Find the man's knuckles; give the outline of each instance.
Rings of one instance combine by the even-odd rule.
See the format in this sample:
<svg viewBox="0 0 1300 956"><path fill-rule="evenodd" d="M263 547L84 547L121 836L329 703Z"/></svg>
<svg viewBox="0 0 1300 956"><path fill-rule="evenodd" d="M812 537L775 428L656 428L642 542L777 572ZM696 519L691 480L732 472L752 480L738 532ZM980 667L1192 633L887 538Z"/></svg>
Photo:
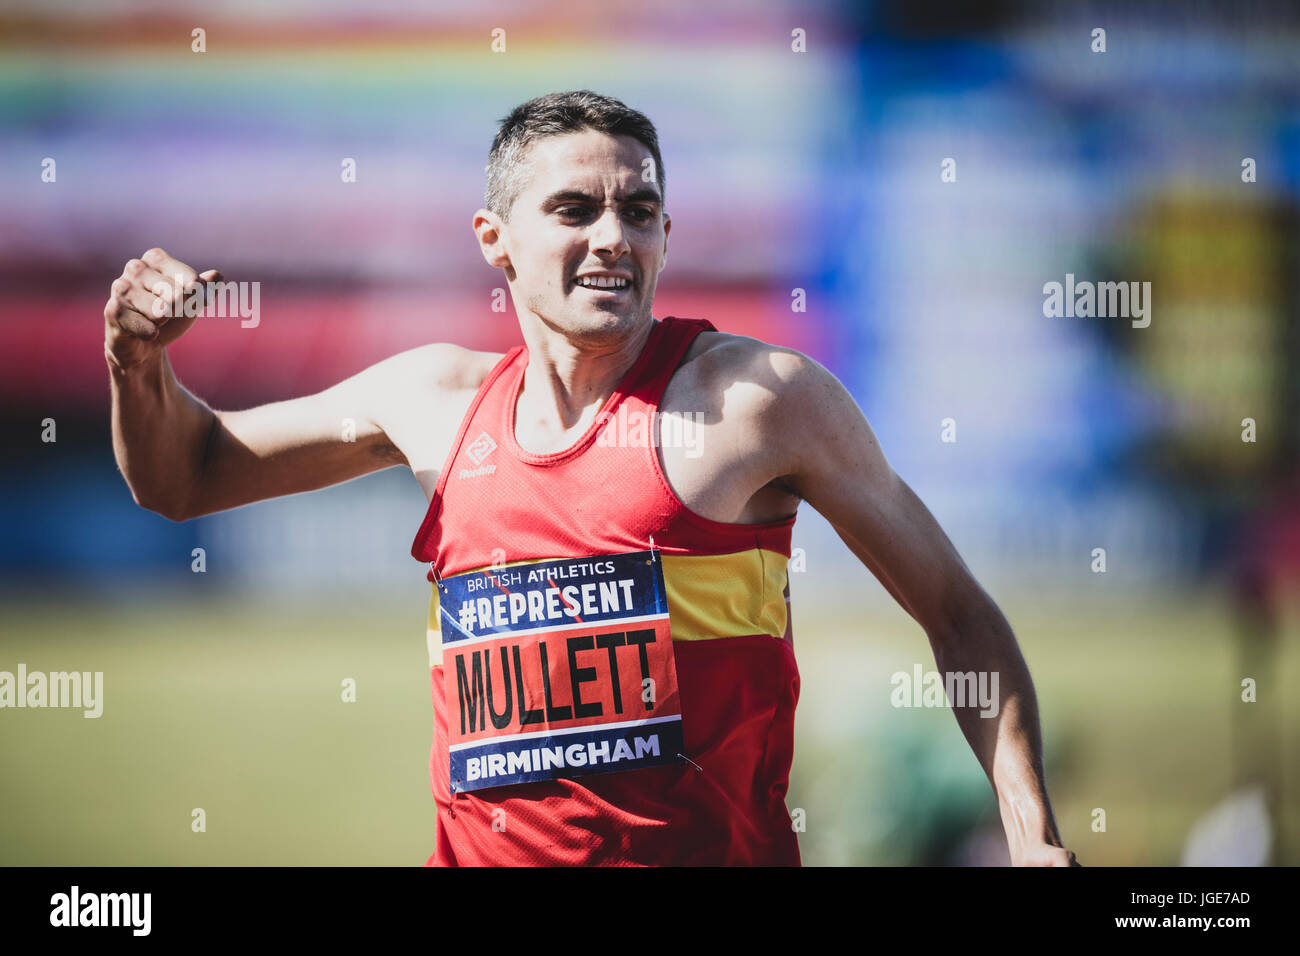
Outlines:
<svg viewBox="0 0 1300 956"><path fill-rule="evenodd" d="M104 316L114 332L145 340L153 340L159 336L162 327L196 286L203 287L205 280L194 269L172 258L162 247L152 247L140 257L128 260L120 277L112 281L109 298L104 308ZM220 275L211 270L214 278Z"/></svg>
<svg viewBox="0 0 1300 956"><path fill-rule="evenodd" d="M141 258L145 265L156 272L165 275L170 281L178 277L181 284L187 288L193 285L199 275L193 268L173 258L164 250L159 247L155 247L146 251Z"/></svg>
<svg viewBox="0 0 1300 956"><path fill-rule="evenodd" d="M110 318L110 323L122 332L133 337L151 340L158 335L158 329L154 324L134 310L120 308Z"/></svg>

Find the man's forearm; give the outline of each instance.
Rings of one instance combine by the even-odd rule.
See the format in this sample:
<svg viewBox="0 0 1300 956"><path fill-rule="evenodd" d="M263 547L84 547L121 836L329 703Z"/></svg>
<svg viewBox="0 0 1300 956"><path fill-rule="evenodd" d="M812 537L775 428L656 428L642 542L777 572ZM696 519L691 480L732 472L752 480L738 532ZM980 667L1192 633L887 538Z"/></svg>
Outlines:
<svg viewBox="0 0 1300 956"><path fill-rule="evenodd" d="M112 439L116 461L137 503L175 520L183 520L193 497L216 416L206 404L182 387L173 373L165 350L158 358L123 370L106 351L112 390Z"/></svg>
<svg viewBox="0 0 1300 956"><path fill-rule="evenodd" d="M992 686L992 675L997 674L996 711L981 717L987 710L970 700L953 708L960 728L993 785L1013 862L1031 848L1044 844L1062 846L1047 794L1042 761L1042 746L1036 697L1029 671L1006 619L991 601L948 633L930 636L940 674L971 673L987 675L988 686Z"/></svg>

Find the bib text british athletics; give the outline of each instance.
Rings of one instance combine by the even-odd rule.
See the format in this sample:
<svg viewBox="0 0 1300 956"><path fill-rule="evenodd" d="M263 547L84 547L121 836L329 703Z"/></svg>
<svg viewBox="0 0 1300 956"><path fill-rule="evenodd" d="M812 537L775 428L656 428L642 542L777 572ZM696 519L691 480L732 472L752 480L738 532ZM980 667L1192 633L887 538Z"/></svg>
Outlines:
<svg viewBox="0 0 1300 956"><path fill-rule="evenodd" d="M450 788L453 792L675 763L682 748L681 713L660 552L643 552L532 562L441 578L440 609L450 753Z"/></svg>

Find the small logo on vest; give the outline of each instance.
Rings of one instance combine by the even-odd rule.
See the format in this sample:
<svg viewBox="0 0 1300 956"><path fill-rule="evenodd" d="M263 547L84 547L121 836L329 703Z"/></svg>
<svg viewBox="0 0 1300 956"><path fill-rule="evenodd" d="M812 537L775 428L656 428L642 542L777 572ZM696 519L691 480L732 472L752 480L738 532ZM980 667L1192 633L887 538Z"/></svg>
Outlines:
<svg viewBox="0 0 1300 956"><path fill-rule="evenodd" d="M484 431L468 446L467 453L476 466L481 464L491 452L497 448L495 441Z"/></svg>
<svg viewBox="0 0 1300 956"><path fill-rule="evenodd" d="M460 479L490 474L495 471L495 464L483 465L483 462L498 446L485 430L467 446L466 453L475 466L480 466L473 469L462 469L457 473Z"/></svg>

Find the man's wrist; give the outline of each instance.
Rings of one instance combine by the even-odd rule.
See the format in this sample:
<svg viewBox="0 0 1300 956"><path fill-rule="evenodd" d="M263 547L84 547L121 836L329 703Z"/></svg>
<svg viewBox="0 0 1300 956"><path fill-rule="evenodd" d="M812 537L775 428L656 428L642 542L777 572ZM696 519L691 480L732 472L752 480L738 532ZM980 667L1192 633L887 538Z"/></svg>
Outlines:
<svg viewBox="0 0 1300 956"><path fill-rule="evenodd" d="M1051 816L1043 800L1018 796L999 796L999 807L1008 842L1008 847L1013 859L1019 854L1045 844L1060 847L1062 843Z"/></svg>
<svg viewBox="0 0 1300 956"><path fill-rule="evenodd" d="M161 367L162 359L165 353L160 349L143 357L137 361L128 363L117 357L106 342L104 351L106 360L111 373L120 376L129 374L136 375L148 372L151 366Z"/></svg>

